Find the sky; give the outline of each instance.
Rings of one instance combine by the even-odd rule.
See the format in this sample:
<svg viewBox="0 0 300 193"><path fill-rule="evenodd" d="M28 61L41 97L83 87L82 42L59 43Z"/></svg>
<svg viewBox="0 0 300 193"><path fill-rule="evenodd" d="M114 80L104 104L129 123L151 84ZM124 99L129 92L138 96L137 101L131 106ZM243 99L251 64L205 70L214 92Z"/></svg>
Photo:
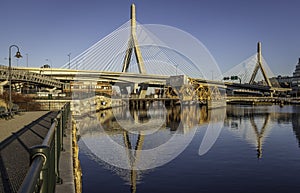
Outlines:
<svg viewBox="0 0 300 193"><path fill-rule="evenodd" d="M0 0L0 64L8 65L9 46L15 44L20 48L23 59L12 58L12 65L25 66L35 67L39 67L45 64L49 64L53 67L59 67L68 62L70 52L71 59L81 53L130 19L130 6L133 2L136 6L137 21L142 24L161 24L178 28L192 35L205 45L217 62L222 72L226 72L246 59L256 53L257 41L262 42L262 55L275 75L292 75L300 55L300 0L294 0L134 0L25 0ZM12 53L16 52L16 48L12 48Z"/></svg>

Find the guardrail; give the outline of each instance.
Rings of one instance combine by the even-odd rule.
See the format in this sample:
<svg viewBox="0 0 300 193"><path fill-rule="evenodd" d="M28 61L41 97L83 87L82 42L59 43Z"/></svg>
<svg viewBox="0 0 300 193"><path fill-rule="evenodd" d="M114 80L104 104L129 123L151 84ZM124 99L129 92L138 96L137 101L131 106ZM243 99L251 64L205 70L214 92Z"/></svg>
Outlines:
<svg viewBox="0 0 300 193"><path fill-rule="evenodd" d="M11 73L12 80L25 81L32 82L45 85L52 86L59 88L62 88L63 83L59 80L52 77L52 76L41 74L44 69L42 68L40 69L40 73L32 72L31 72L27 70L23 70L15 68L12 68ZM9 76L8 72L8 68L9 67L0 65L0 79L3 80L8 80L8 76Z"/></svg>
<svg viewBox="0 0 300 193"><path fill-rule="evenodd" d="M21 186L18 193L52 193L55 191L55 187L57 183L62 183L59 172L59 166L60 154L63 150L63 141L64 131L67 126L67 123L70 112L70 103L66 103L61 109L58 114L53 121L49 130L46 136L41 145L33 146L30 150L30 157L31 165Z"/></svg>

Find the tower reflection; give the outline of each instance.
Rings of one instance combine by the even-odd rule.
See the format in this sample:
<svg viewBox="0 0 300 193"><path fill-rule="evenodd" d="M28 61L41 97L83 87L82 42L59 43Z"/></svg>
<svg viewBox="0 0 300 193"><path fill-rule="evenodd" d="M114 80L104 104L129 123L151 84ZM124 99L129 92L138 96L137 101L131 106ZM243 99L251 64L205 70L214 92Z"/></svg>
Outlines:
<svg viewBox="0 0 300 193"><path fill-rule="evenodd" d="M230 128L230 131L246 141L256 148L257 154L257 158L262 158L263 150L263 145L270 132L272 128L269 126L270 120L270 113L264 109L258 109L253 107L249 107L227 106L227 117L225 121L225 125Z"/></svg>
<svg viewBox="0 0 300 193"><path fill-rule="evenodd" d="M87 116L78 121L80 137L83 142L84 140L85 150L95 159L107 168L117 174L129 184L131 192L136 192L137 186L143 175L152 170L141 170L141 165L146 165L150 162L160 158L156 157L152 157L153 160L146 160L141 150L151 150L170 141L175 136L179 138L194 136L189 133L193 133L201 125L208 124L211 118L210 113L206 108L201 108L196 105L190 105L188 106L176 106L172 108L155 108L144 110L127 109L123 107L101 111L92 116ZM97 152L99 148L104 149L110 149L107 144L103 143L99 145L96 144L103 140L103 136L109 136L111 140L124 147L127 161L126 162L129 169L121 169L123 168L110 165L100 159L97 158ZM182 146L180 140L177 145L175 141L172 145L177 146ZM214 117L213 121L219 121ZM107 155L108 157L112 155Z"/></svg>
<svg viewBox="0 0 300 193"><path fill-rule="evenodd" d="M257 157L259 159L264 158L261 162L279 155L277 151L283 145L281 140L278 144L278 139L289 139L288 141L293 143L294 135L296 136L300 145L299 111L293 110L294 107L262 106L227 106L225 113L216 109L214 113L203 108L199 108L195 106L175 106L177 107L164 109L156 108L145 110L136 110L123 108L111 109L99 112L94 115L85 117L77 123L82 124L80 131L81 138L84 142L85 148L80 147L82 151L87 151L86 155L93 157L101 167L115 174L123 180L126 184L129 192L138 192L139 189L146 188L141 183L146 175L151 172L151 177L155 176L155 172L159 173L154 167L150 169L141 169L141 166L146 166L163 155L158 153L154 156L145 158L145 154L140 150L151 150L166 143L174 136L185 137L191 133L210 127L198 127L204 125L208 126L210 123L223 121L224 125L227 126L220 138L219 144L219 148L223 148L223 144L230 143L230 147L236 147L236 149L225 151L226 156L231 156L233 151L237 162L247 164ZM116 159L113 155L119 154L119 159L123 161L126 159L126 168L122 165L112 165L99 158L98 149L107 150L106 155L112 159ZM124 148L124 154L119 151L114 151L109 144L104 141L104 136L109 136L110 139ZM287 128L291 130L292 123L294 134L281 136L286 131L281 130ZM201 135L205 132L197 132L195 139L204 139ZM216 151L212 151L211 158L217 154L218 158L223 155ZM192 148L199 147L196 140L189 146ZM246 153L250 155L250 159L245 161L243 155ZM203 167L203 162L197 162L197 167ZM185 154L194 157L189 149ZM199 173L191 171L186 171L195 175L199 175ZM225 120L218 117L221 115L226 116ZM246 143L246 146L238 147L241 143ZM180 143L176 141L172 145L176 146ZM184 157L185 161L190 157ZM97 125L101 125L100 129ZM265 142L269 142L267 146ZM212 163L216 163L214 159ZM186 164L186 162L180 164Z"/></svg>

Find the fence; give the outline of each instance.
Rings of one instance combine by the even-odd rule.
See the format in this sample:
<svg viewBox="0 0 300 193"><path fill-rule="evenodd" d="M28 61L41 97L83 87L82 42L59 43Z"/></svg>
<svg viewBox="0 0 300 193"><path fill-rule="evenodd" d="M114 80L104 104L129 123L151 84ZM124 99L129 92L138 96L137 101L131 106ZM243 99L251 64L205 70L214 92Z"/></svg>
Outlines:
<svg viewBox="0 0 300 193"><path fill-rule="evenodd" d="M61 109L56 117L53 121L49 130L46 136L41 145L33 146L30 150L30 155L31 163L30 167L22 184L18 192L21 193L37 193L35 192L44 193L53 193L55 190L56 183L62 183L59 172L59 166L60 154L63 149L63 142L64 130L67 126L67 123L70 112L70 103L66 103Z"/></svg>

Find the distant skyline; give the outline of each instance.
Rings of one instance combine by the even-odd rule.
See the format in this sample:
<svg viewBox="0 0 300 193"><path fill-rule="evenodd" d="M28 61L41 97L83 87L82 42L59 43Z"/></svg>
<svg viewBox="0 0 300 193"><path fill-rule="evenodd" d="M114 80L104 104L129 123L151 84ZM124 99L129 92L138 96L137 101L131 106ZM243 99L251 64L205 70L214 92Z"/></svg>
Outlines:
<svg viewBox="0 0 300 193"><path fill-rule="evenodd" d="M139 0L133 1L119 0L15 0L13 1L1 1L0 13L0 64L8 65L8 47L13 44L18 45L23 56L18 62L18 66L27 66L27 53L28 57L28 65L34 67L39 67L45 64L49 64L53 67L59 67L68 62L68 54L71 53L71 59L78 55L116 29L130 19L130 4L135 3L137 11L137 21L142 24L161 24L176 27L191 34L204 44L214 57L223 72L227 71L256 53L256 45L258 41L262 41L262 55L275 75L292 75L300 56L300 25L299 14L300 0L204 0ZM12 65L17 66L16 58L12 58Z"/></svg>

